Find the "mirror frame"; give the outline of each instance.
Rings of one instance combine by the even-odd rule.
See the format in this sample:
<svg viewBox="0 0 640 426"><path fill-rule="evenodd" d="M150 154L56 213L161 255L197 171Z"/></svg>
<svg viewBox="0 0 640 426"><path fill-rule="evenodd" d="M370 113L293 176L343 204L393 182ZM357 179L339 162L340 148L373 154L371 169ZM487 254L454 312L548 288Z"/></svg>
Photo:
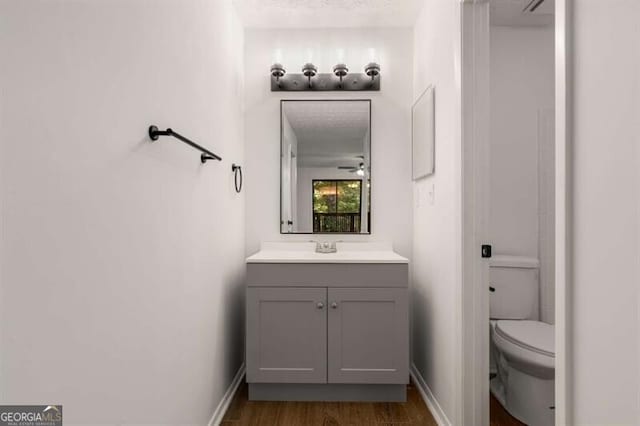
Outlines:
<svg viewBox="0 0 640 426"><path fill-rule="evenodd" d="M283 200L282 187L283 146L284 126L283 122L284 116L284 102L367 102L369 113L368 121L369 125L369 167L371 167L373 160L372 125L372 99L355 98L349 99L324 99L320 98L314 99L302 99L280 99L280 117L279 160L279 179L280 183L279 188L279 233L282 235L356 235L364 236L373 234L372 219L374 215L372 205L373 196L371 190L369 198L370 219L368 223L369 232L361 233L317 232L283 232L283 222L282 217L283 213L282 204ZM373 174L371 173L368 180L373 188Z"/></svg>

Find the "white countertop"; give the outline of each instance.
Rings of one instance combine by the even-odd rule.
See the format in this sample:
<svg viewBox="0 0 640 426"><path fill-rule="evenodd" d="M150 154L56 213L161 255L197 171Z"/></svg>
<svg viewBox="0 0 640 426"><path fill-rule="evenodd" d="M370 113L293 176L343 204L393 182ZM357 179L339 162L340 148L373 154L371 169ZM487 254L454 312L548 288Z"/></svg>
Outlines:
<svg viewBox="0 0 640 426"><path fill-rule="evenodd" d="M267 242L261 244L261 250L246 259L246 263L402 263L409 263L408 259L399 255L392 250L391 244L383 243L337 242L337 253L319 253L315 252L316 243L312 242Z"/></svg>

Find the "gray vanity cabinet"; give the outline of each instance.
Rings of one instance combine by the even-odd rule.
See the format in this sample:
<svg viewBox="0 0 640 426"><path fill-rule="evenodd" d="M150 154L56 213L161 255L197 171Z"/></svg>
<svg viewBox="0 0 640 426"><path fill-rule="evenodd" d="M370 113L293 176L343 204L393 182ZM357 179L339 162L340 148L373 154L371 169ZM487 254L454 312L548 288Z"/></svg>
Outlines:
<svg viewBox="0 0 640 426"><path fill-rule="evenodd" d="M278 288L264 287L262 288L249 288L247 295L247 382L252 383L326 383L326 352L327 348L326 307L327 288Z"/></svg>
<svg viewBox="0 0 640 426"><path fill-rule="evenodd" d="M376 384L406 383L408 378L408 367L409 357L407 351L409 344L408 309L407 304L407 290L400 288L328 288L330 310L328 314L328 383L363 383Z"/></svg>
<svg viewBox="0 0 640 426"><path fill-rule="evenodd" d="M403 401L406 396L405 385L409 379L408 264L307 264L256 264L248 264L247 279L247 379L250 399L277 400L364 400Z"/></svg>

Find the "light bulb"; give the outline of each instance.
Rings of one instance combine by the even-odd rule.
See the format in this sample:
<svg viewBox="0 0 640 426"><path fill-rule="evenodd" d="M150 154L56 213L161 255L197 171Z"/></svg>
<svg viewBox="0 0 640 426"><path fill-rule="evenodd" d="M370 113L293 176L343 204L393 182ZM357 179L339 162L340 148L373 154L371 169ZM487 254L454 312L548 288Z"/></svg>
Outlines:
<svg viewBox="0 0 640 426"><path fill-rule="evenodd" d="M282 63L283 59L282 49L280 48L276 48L273 52L272 59L272 63Z"/></svg>
<svg viewBox="0 0 640 426"><path fill-rule="evenodd" d="M377 57L377 53L375 48L372 47L367 49L368 51L368 61L371 62L377 62L378 58Z"/></svg>

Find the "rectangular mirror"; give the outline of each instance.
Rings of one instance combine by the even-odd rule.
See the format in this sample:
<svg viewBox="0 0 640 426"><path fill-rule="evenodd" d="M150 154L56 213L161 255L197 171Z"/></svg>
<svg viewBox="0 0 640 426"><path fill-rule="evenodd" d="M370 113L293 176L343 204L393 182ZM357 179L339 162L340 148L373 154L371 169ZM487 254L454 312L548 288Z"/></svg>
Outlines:
<svg viewBox="0 0 640 426"><path fill-rule="evenodd" d="M371 230L371 146L370 142L371 122L371 100L281 100L281 212L280 227L281 233L303 233L369 234Z"/></svg>

